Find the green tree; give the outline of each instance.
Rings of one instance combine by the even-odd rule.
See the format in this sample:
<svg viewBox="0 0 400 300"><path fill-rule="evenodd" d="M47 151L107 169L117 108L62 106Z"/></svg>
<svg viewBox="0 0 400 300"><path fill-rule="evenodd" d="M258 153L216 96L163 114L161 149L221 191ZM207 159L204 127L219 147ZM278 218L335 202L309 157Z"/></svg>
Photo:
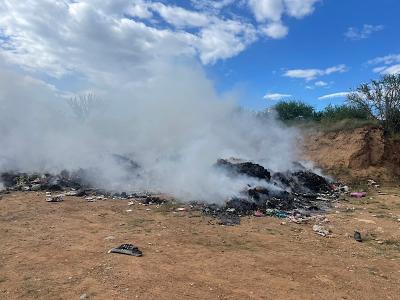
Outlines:
<svg viewBox="0 0 400 300"><path fill-rule="evenodd" d="M307 104L299 101L281 101L275 105L274 108L278 115L279 119L283 120L282 121L298 120L304 119L308 120L313 118L315 112L313 106Z"/></svg>
<svg viewBox="0 0 400 300"><path fill-rule="evenodd" d="M400 74L396 75L387 75L379 80L373 80L369 83L362 84L352 93L348 97L348 102L353 105L367 111L371 118L373 118L380 122L387 133L396 133L400 132Z"/></svg>

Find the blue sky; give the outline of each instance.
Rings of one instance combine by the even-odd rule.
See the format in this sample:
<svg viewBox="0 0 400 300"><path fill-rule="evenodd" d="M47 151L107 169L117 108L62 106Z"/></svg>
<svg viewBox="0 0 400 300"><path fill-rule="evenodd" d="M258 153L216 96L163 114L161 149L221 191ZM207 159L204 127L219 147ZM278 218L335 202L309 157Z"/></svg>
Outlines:
<svg viewBox="0 0 400 300"><path fill-rule="evenodd" d="M400 0L221 0L217 1L203 0L168 1L164 0L29 0L23 1L9 0L0 2L0 66L13 70L61 93L75 93L89 89L118 86L136 86L156 76L162 66L173 61L185 61L194 66L201 66L221 94L236 91L240 96L240 104L250 109L259 110L274 104L281 99L298 99L322 108L330 103L337 104L343 103L346 93L361 82L376 78L384 74L400 72L400 42L398 38Z"/></svg>
<svg viewBox="0 0 400 300"><path fill-rule="evenodd" d="M253 44L248 49L237 56L209 67L209 72L217 78L218 86L221 90L229 89L236 85L241 87L246 95L242 104L259 109L267 104L272 105L277 101L263 99L264 94L275 93L290 95L294 98L307 102L321 108L330 103L335 104L341 104L346 99L342 97L319 100L322 95L347 92L362 82L377 78L381 75L373 71L374 67L367 62L372 59L400 52L399 30L400 26L400 1L392 0L325 0L317 5L313 14L301 20L292 19L288 18L287 23L290 29L289 33L285 38L277 40L264 40ZM286 69L324 69L342 64L346 64L348 71L319 77L311 81L289 78L282 76ZM365 24L376 26L382 26L377 31L360 38L351 38L345 36L351 26L361 31ZM328 84L325 86L315 86L316 81L321 85Z"/></svg>

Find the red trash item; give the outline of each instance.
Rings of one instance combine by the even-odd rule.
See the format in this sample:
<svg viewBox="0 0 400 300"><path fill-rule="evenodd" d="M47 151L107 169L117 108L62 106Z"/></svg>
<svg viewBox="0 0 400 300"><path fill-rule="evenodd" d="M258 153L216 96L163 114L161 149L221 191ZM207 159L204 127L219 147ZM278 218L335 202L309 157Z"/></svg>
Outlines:
<svg viewBox="0 0 400 300"><path fill-rule="evenodd" d="M255 217L264 217L265 216L263 212L259 211L255 211L254 214Z"/></svg>
<svg viewBox="0 0 400 300"><path fill-rule="evenodd" d="M365 192L354 192L349 195L352 197L359 198L366 197L367 193Z"/></svg>

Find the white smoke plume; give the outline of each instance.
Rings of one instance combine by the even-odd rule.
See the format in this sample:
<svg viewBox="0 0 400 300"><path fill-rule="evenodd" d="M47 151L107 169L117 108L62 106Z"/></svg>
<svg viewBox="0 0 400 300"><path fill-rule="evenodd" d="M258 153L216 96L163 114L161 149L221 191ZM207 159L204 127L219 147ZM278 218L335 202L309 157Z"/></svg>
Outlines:
<svg viewBox="0 0 400 300"><path fill-rule="evenodd" d="M217 203L237 194L249 180L230 178L213 166L218 158L237 157L257 162L272 170L286 170L295 158L295 131L282 127L272 118L261 121L254 114L238 108L234 101L218 96L213 87L200 68L181 64L175 64L165 67L143 85L127 85L112 89L104 90L97 96L103 100L94 107L84 121L77 120L65 98L59 95L56 90L40 81L9 71L1 71L0 76L0 171L13 170L28 172L59 172L64 169L72 171L80 168L94 170L93 183L100 187L111 190L127 191L148 190L168 193L184 201L197 200ZM126 170L114 160L113 153L129 157L141 166L140 176L128 179Z"/></svg>

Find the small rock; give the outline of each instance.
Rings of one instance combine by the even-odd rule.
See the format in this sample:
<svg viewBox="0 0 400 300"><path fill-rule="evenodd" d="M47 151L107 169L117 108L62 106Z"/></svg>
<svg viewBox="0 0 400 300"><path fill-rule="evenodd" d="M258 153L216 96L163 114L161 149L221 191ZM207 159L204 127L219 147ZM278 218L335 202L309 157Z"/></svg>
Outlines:
<svg viewBox="0 0 400 300"><path fill-rule="evenodd" d="M89 296L85 293L86 294L82 294L79 299L82 300L90 299L89 298Z"/></svg>
<svg viewBox="0 0 400 300"><path fill-rule="evenodd" d="M115 238L115 236L108 236L104 239L107 240L114 240Z"/></svg>

